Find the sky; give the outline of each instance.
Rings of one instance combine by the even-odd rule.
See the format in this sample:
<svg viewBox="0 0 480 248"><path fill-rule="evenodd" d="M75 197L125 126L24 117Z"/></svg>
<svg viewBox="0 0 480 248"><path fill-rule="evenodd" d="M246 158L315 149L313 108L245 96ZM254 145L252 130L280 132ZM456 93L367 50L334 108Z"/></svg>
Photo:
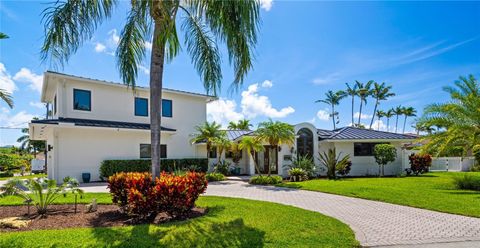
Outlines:
<svg viewBox="0 0 480 248"><path fill-rule="evenodd" d="M345 83L373 80L391 85L396 96L381 103L380 108L385 110L400 105L414 107L420 116L424 107L429 104L448 101L448 95L442 91L442 86L451 85L459 76L472 74L480 78L480 2L334 2L261 0L261 22L253 67L238 90L233 92L228 90L234 75L224 48L221 43L223 80L219 100L208 105L208 120L220 122L224 126L230 121L245 118L250 119L255 125L270 118L294 124L309 121L319 128L332 129L332 122L328 115L328 105L314 102L323 98L327 90L345 90ZM53 68L41 61L39 52L44 38L44 27L42 21L42 12L53 1L0 1L0 31L11 37L0 41L0 87L12 93L16 106L11 110L1 101L0 107L0 145L16 145L16 140L21 134L19 129L10 129L25 127L33 117L43 118L46 109L40 101L43 72ZM110 81L121 82L113 54L125 22L129 1L124 1L118 5L113 16L98 27L93 37L87 40L63 68L56 68L58 72ZM171 62L165 66L163 87L205 93L201 80L191 62L190 58L184 50ZM340 127L351 124L351 99L344 99L338 107ZM149 60L141 64L138 82L140 86L148 86ZM361 123L369 123L373 110L373 100L369 99L361 117ZM386 120L374 125L386 130ZM407 131L411 131L412 119L407 121ZM147 52L151 45L146 42Z"/></svg>

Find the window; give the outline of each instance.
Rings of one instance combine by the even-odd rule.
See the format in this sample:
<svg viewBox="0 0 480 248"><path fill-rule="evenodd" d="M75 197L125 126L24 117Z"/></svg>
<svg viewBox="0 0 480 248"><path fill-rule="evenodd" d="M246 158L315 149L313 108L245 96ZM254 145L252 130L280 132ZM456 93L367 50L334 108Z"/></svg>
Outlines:
<svg viewBox="0 0 480 248"><path fill-rule="evenodd" d="M227 158L231 158L229 159L233 158L233 154L234 156L233 152L229 151L226 151L225 153L225 157ZM238 154L239 157L237 158L241 159L242 157L242 151L239 151Z"/></svg>
<svg viewBox="0 0 480 248"><path fill-rule="evenodd" d="M209 152L209 158L217 158L217 149L214 145Z"/></svg>
<svg viewBox="0 0 480 248"><path fill-rule="evenodd" d="M311 159L313 155L313 148L314 144L313 139L313 132L306 128L303 128L298 131L297 136L298 136L297 141L297 155L300 156L309 156Z"/></svg>
<svg viewBox="0 0 480 248"><path fill-rule="evenodd" d="M87 111L91 111L91 92L86 90L74 89L74 109L77 110Z"/></svg>
<svg viewBox="0 0 480 248"><path fill-rule="evenodd" d="M173 116L172 101L173 100L163 99L162 100L162 117L171 117Z"/></svg>
<svg viewBox="0 0 480 248"><path fill-rule="evenodd" d="M140 144L140 158L151 158L151 144ZM161 146L160 144L160 157L163 158L167 158L167 145L162 144Z"/></svg>
<svg viewBox="0 0 480 248"><path fill-rule="evenodd" d="M144 98L135 97L135 116L148 116L148 99Z"/></svg>
<svg viewBox="0 0 480 248"><path fill-rule="evenodd" d="M373 156L374 150L375 145L380 144L386 144L384 143L354 143L354 156Z"/></svg>
<svg viewBox="0 0 480 248"><path fill-rule="evenodd" d="M55 115L57 112L57 97L56 94L54 98L53 109L53 114Z"/></svg>

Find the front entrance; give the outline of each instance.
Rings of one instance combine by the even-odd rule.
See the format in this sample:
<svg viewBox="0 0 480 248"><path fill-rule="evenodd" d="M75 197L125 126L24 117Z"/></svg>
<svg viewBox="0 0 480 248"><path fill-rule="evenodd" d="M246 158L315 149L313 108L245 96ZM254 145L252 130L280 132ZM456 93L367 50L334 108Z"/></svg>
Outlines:
<svg viewBox="0 0 480 248"><path fill-rule="evenodd" d="M267 174L269 166L270 166L271 172L273 174L277 174L278 172L278 151L271 146L267 145L264 146L265 150L262 152L256 153L255 158L257 164L259 168L263 174Z"/></svg>

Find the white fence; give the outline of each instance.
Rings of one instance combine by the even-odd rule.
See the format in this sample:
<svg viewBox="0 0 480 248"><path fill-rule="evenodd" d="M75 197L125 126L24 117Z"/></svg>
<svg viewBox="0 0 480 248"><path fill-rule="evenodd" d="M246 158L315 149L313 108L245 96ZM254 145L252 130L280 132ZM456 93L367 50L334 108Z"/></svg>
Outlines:
<svg viewBox="0 0 480 248"><path fill-rule="evenodd" d="M469 171L472 166L474 165L475 161L474 157L432 157L432 166L430 167L430 171ZM409 160L408 156L414 152L408 151L404 151L403 154L403 164L402 162L403 169L410 168Z"/></svg>

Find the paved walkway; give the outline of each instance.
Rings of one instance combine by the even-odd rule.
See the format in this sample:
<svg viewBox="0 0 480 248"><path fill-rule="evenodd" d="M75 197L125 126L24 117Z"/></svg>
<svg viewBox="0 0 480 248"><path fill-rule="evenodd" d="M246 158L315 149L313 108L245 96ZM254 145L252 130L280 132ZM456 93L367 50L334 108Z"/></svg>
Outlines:
<svg viewBox="0 0 480 248"><path fill-rule="evenodd" d="M349 225L355 233L357 240L364 246L379 246L408 247L404 245L419 247L480 247L480 218L474 218L437 212L409 207L361 199L317 192L267 186L256 186L240 181L223 181L209 184L206 195L242 198L266 201L289 205L321 213L335 218ZM89 184L83 188L86 192L107 192L105 184Z"/></svg>

